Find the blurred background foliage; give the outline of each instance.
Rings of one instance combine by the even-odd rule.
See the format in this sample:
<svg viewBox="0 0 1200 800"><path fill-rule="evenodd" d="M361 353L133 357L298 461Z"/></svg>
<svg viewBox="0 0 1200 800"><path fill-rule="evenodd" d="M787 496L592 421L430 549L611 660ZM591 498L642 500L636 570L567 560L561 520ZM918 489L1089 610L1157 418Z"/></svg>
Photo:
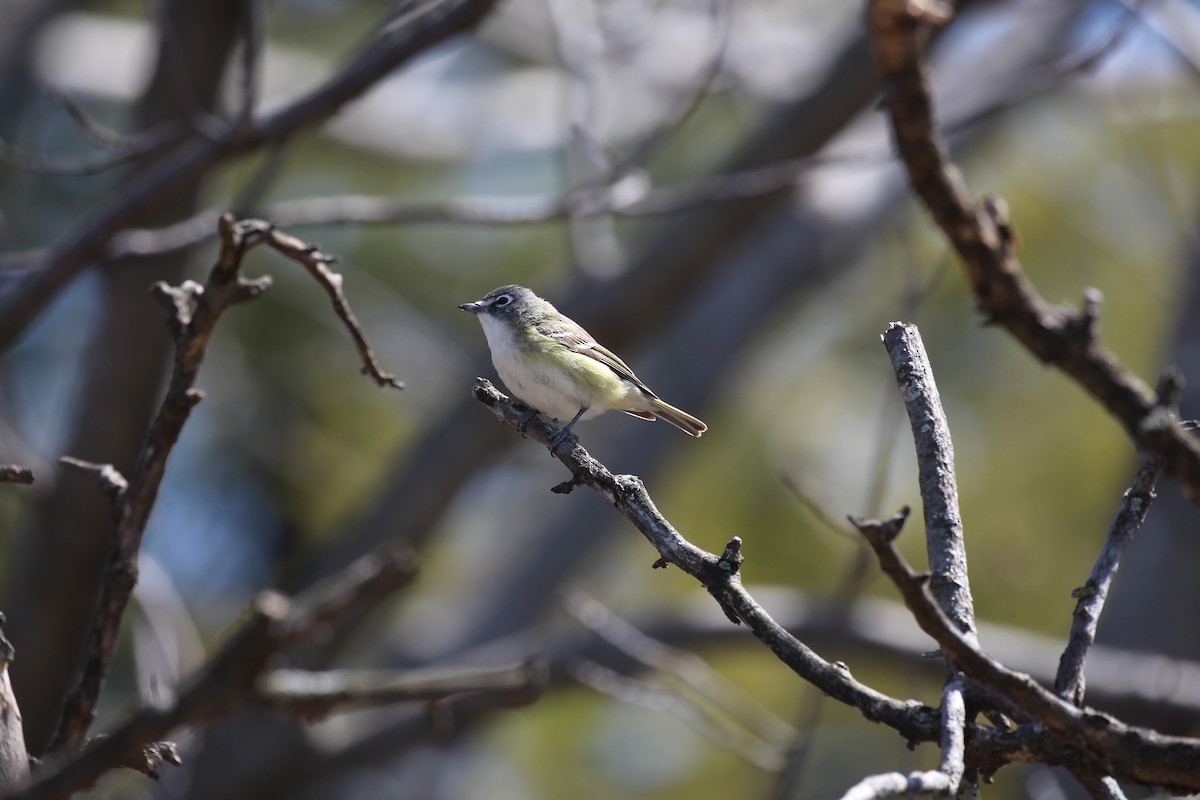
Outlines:
<svg viewBox="0 0 1200 800"><path fill-rule="evenodd" d="M348 297L384 365L408 384L403 394L381 391L359 376L354 350L319 289L291 263L257 251L245 270L274 276L271 292L222 321L199 382L206 393L173 456L143 552L159 566L152 603L168 604L182 670L222 638L254 593L271 584L293 589L336 566L344 544L407 536L422 545L423 574L416 588L341 637L324 662L355 666L519 660L580 627L563 609L563 592L577 586L630 622L721 620L720 610L675 571L651 572L652 553L630 524L588 493L550 495L562 468L465 400L475 375L494 377L476 321L454 307L508 281L527 284L573 313L587 294L633 306L652 241L711 224L693 212L502 224L444 221L284 227L340 257ZM979 618L1060 638L1136 459L1126 437L1096 403L976 316L961 268L899 179L879 115L868 102L857 115L811 106L812 123L837 133L712 260L639 317L619 351L665 398L705 418L712 430L697 442L617 414L580 427L581 442L614 471L641 474L662 511L693 543L718 552L731 534L745 539L747 585L783 586L820 606L849 581L861 548L810 512L815 503L834 519L918 504L912 446L879 334L895 318L919 322L954 434L974 598ZM472 36L435 48L324 125L206 176L196 208L266 215L276 202L354 195L415 200L552 198L591 179L659 133L662 139L625 175L624 191L692 184L723 172L777 117L821 87L838 97L838 52L859 35L860 3L667 0L510 0ZM1196 361L1185 323L1196 314L1195 247L1200 10L1181 0L1135 4L1010 0L976 4L937 45L936 98L971 186L1008 200L1026 273L1048 299L1076 305L1089 285L1105 293L1102 336L1127 366L1151 382L1166 363ZM605 798L834 797L867 773L932 765L937 756L826 702L751 639L695 636L688 642L716 671L808 741L793 783L780 787L789 740L750 747L766 765L720 739L732 726L691 720L668 676L649 674L642 702L625 702L574 681L558 685L534 706L499 713L447 742L430 735L375 748L370 759L338 755L384 730L404 709L348 715L316 725L234 721L191 739L185 766L155 785L129 775L109 780L96 796ZM90 374L123 366L90 362L110 311L96 269L69 285L0 358L0 461L33 465L39 483L0 492L4 609L14 623L45 610L21 584L44 542L47 507L98 491L54 464L63 453L108 462L119 455L69 449L82 420L132 415L120 396L90 394ZM44 87L61 87L95 119L124 132L159 45L149 18L188 3L55 1L33 23L17 1L0 6L29 35L0 87L0 136L29 150L65 157L96 149ZM364 0L275 0L268 7L260 102L270 109L331 73L384 18L389 4ZM76 218L121 190L132 168L60 177L0 165L1 242L8 253L51 245ZM1196 636L1146 631L1195 612L1194 599L1147 559L1124 574L1116 602L1155 598L1173 612L1117 615L1107 632L1126 646L1198 658ZM835 639L819 650L885 693L937 702L937 669L919 670ZM412 471L454 476L433 521L383 509ZM106 721L163 668L137 648L119 663L105 699ZM19 669L39 637L18 635L17 688L29 725L54 712L54 682ZM1062 796L1051 772L1008 768L989 797ZM1165 504L1154 537L1196 531L1194 508ZM264 729L278 737L279 758L221 758ZM185 276L201 280L216 250L205 243L173 256ZM437 458L490 436L465 469L437 472ZM93 587L54 581L53 570L37 579L65 603ZM919 514L903 538L908 557L924 563ZM239 103L234 69L213 113L228 116ZM895 598L869 566L854 592ZM138 615L125 625L133 640L163 636ZM696 203L715 215L745 213L739 200ZM133 259L121 261L145 286L163 275ZM126 379L159 386L162 370ZM1165 543L1168 561L1196 563Z"/></svg>

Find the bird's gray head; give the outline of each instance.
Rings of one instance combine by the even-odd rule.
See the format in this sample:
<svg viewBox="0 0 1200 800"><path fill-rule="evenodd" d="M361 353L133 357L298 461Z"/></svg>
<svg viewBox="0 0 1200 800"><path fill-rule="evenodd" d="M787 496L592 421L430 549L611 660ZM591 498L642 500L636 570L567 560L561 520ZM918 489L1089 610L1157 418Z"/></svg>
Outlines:
<svg viewBox="0 0 1200 800"><path fill-rule="evenodd" d="M510 284L493 289L480 300L458 305L460 309L481 315L489 315L499 319L513 322L529 318L537 318L544 315L548 303L537 296L534 292L520 285Z"/></svg>

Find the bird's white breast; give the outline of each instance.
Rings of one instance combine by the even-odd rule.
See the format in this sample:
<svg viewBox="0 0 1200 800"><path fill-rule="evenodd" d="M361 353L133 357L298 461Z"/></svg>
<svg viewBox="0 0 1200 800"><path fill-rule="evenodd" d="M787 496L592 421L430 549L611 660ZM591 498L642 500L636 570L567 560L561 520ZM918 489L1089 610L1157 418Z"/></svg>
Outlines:
<svg viewBox="0 0 1200 800"><path fill-rule="evenodd" d="M479 316L492 356L492 360L499 376L510 392L520 400L546 415L562 421L570 420L585 402L577 387L561 368L552 362L541 363L539 359L526 357L522 350L511 326L485 314ZM592 417L608 409L592 407L583 419Z"/></svg>

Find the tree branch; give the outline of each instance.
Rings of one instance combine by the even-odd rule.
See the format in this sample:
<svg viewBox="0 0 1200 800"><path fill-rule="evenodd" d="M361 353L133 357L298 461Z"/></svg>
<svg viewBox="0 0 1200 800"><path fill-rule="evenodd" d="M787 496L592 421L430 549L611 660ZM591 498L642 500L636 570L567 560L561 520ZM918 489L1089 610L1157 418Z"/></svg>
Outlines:
<svg viewBox="0 0 1200 800"><path fill-rule="evenodd" d="M142 708L110 734L89 740L76 754L59 748L48 765L38 772L32 785L9 797L24 800L60 798L91 786L101 775L115 767L136 765L145 761L147 748L155 751L173 730L183 725L208 723L269 701L259 697L259 679L274 657L323 628L365 612L416 577L416 560L406 548L387 548L367 555L292 600L272 591L262 592L252 605L247 619L198 673L187 681L172 704ZM536 676L530 673L530 687L536 682Z"/></svg>
<svg viewBox="0 0 1200 800"><path fill-rule="evenodd" d="M1079 709L1045 689L1030 677L1007 668L980 649L972 637L965 635L950 621L925 590L926 579L912 570L893 544L910 512L907 508L887 521L852 519L875 552L883 571L892 579L920 627L938 642L968 677L1010 699L1077 755L1066 761L1087 774L1098 774L1155 786L1194 791L1200 788L1200 740L1162 735L1153 731L1130 726L1092 709Z"/></svg>
<svg viewBox="0 0 1200 800"><path fill-rule="evenodd" d="M110 666L123 614L137 579L137 555L147 521L154 504L168 458L193 407L204 397L195 386L198 372L217 321L230 306L259 297L270 285L270 278L248 281L237 272L246 245L245 236L229 219L223 226L223 248L204 288L190 281L173 288L160 281L153 288L154 296L168 308L167 324L175 336L176 354L167 393L151 425L146 444L124 491L109 490L115 496L112 544L99 601L74 685L68 694L51 749L55 751L72 748L81 743L95 715L98 699Z"/></svg>
<svg viewBox="0 0 1200 800"><path fill-rule="evenodd" d="M228 214L220 219L221 251L204 287L189 281L176 288L159 281L153 288L154 295L168 310L167 323L175 337L176 356L168 390L128 483L109 465L98 465L67 458L68 466L98 473L114 504L113 542L98 605L76 680L67 697L51 750L72 749L82 742L94 717L99 696L109 670L123 614L137 579L137 553L168 459L191 410L204 396L194 385L211 336L220 317L229 307L259 297L272 283L268 276L249 281L240 274L241 262L248 250L263 243L305 267L330 295L335 310L353 336L363 362L362 369L380 385L400 387L399 382L379 369L370 346L341 293L341 278L327 268L333 258L259 220L236 221Z"/></svg>
<svg viewBox="0 0 1200 800"><path fill-rule="evenodd" d="M1063 370L1119 420L1138 447L1161 455L1166 473L1178 477L1190 499L1200 503L1200 445L1158 401L1147 385L1123 367L1097 336L1101 294L1088 289L1082 310L1076 311L1048 306L1024 275L1014 253L1015 239L1004 202L996 197L973 198L960 170L950 160L934 124L925 45L929 24L946 25L954 12L951 5L933 0L870 0L865 19L877 59L888 81L887 106L898 151L914 188L963 261L978 304L989 322L1003 326L1036 357Z"/></svg>
<svg viewBox="0 0 1200 800"><path fill-rule="evenodd" d="M552 454L570 470L572 477L553 488L556 493L569 493L575 486L586 485L606 500L635 525L660 554L653 567L676 566L700 582L733 621L745 623L752 633L800 676L840 702L856 708L866 719L887 724L911 741L933 741L941 733L937 710L922 705L905 703L886 696L855 680L843 666L826 662L779 625L744 589L737 571L741 562L740 541L735 537L720 556L699 549L678 533L656 508L639 478L631 475L615 475L587 453L571 433ZM473 391L474 397L490 409L501 422L515 428L522 419L523 408L498 391L488 380L478 377ZM554 425L536 417L524 426L524 434L546 446L559 430Z"/></svg>
<svg viewBox="0 0 1200 800"><path fill-rule="evenodd" d="M247 134L237 125L212 136L195 135L172 153L131 179L121 193L72 226L37 262L31 272L0 298L0 348L9 343L30 323L61 287L74 278L90 262L101 255L114 233L135 223L158 201L201 179L219 164L290 137L303 128L328 118L399 66L433 46L473 27L491 11L497 0L434 0L413 4L369 40L349 64L322 85L283 108L256 121Z"/></svg>
<svg viewBox="0 0 1200 800"><path fill-rule="evenodd" d="M310 720L322 719L337 711L405 702L439 700L458 694L484 692L522 703L533 702L540 694L548 678L543 664L532 662L520 666L499 668L447 668L405 671L393 670L340 670L316 672L292 669L279 669L264 673L255 684L255 703L261 707Z"/></svg>

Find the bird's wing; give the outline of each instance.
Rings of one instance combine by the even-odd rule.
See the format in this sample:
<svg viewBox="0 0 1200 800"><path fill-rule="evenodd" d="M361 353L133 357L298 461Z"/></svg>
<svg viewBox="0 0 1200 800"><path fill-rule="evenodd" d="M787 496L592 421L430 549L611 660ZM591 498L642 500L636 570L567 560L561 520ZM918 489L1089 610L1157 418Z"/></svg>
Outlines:
<svg viewBox="0 0 1200 800"><path fill-rule="evenodd" d="M594 340L582 327L572 322L548 322L535 326L538 332L572 351L592 358L606 366L619 376L629 381L651 397L657 397L634 373L624 361Z"/></svg>

